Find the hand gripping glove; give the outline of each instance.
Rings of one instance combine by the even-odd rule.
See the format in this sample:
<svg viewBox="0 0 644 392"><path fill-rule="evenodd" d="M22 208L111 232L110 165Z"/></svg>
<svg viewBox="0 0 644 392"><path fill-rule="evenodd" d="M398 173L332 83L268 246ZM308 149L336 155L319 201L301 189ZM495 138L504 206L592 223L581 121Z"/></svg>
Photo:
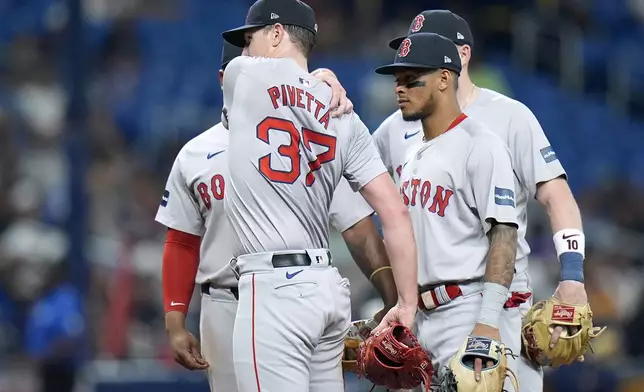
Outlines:
<svg viewBox="0 0 644 392"><path fill-rule="evenodd" d="M373 319L368 319L364 320L353 321L344 340L344 351L342 361L342 366L344 371L348 371L358 373L357 352L358 346L368 338L372 330L378 326L378 322Z"/></svg>
<svg viewBox="0 0 644 392"><path fill-rule="evenodd" d="M433 368L428 355L419 344L417 339L410 329L402 325L394 324L368 337L358 348L358 375L366 378L377 386L384 386L390 389L412 389L424 383L426 392L430 390L430 385L433 373Z"/></svg>
<svg viewBox="0 0 644 392"><path fill-rule="evenodd" d="M592 318L592 312L588 303L582 306L566 304L552 297L548 300L537 302L522 319L522 352L524 356L541 366L557 367L575 362L576 360L583 361L583 356L590 346L591 340L602 334L607 327L593 327ZM563 330L554 348L550 349L550 341L552 333L557 326L562 326Z"/></svg>
<svg viewBox="0 0 644 392"><path fill-rule="evenodd" d="M436 392L502 392L506 376L510 378L515 392L519 391L517 378L513 372L507 368L507 355L514 355L501 343L487 337L469 336L456 354L451 359L448 367L440 380ZM476 358L481 358L483 362L480 381L476 381L475 377L474 364ZM488 362L494 363L491 367L485 367Z"/></svg>

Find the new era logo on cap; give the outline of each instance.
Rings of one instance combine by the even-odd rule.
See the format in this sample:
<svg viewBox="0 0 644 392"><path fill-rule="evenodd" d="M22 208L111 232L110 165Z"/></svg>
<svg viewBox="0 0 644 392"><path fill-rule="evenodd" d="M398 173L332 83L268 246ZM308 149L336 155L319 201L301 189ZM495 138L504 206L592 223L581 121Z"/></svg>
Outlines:
<svg viewBox="0 0 644 392"><path fill-rule="evenodd" d="M463 40L466 38L459 32L458 31L456 36L458 40Z"/></svg>
<svg viewBox="0 0 644 392"><path fill-rule="evenodd" d="M226 31L222 33L222 37L228 42L237 47L243 48L246 42L245 33L250 30L279 23L283 25L292 25L304 28L314 33L318 32L315 19L315 13L311 7L304 2L297 0L256 0L250 8L247 15L245 24L237 28Z"/></svg>
<svg viewBox="0 0 644 392"><path fill-rule="evenodd" d="M444 61L446 64L451 63L452 63L452 61L448 56L444 56Z"/></svg>

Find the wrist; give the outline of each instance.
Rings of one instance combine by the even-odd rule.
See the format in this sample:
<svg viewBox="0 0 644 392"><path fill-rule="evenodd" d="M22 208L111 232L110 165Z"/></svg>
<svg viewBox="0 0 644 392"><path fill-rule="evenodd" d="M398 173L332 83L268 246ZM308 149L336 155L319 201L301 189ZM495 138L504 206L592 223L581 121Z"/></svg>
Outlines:
<svg viewBox="0 0 644 392"><path fill-rule="evenodd" d="M418 305L418 295L410 297L405 297L399 296L398 300L396 304L398 307L407 308L416 308Z"/></svg>
<svg viewBox="0 0 644 392"><path fill-rule="evenodd" d="M490 282L485 282L483 288L481 309L477 323L484 324L497 329L499 328L501 314L509 295L509 288L499 284Z"/></svg>
<svg viewBox="0 0 644 392"><path fill-rule="evenodd" d="M584 282L583 263L585 256L585 237L582 231L577 229L564 229L554 234L553 239L559 260L561 264L561 268L560 281L576 281L582 283Z"/></svg>
<svg viewBox="0 0 644 392"><path fill-rule="evenodd" d="M170 311L165 314L165 329L168 334L172 333L179 330L185 330L185 314L179 311Z"/></svg>

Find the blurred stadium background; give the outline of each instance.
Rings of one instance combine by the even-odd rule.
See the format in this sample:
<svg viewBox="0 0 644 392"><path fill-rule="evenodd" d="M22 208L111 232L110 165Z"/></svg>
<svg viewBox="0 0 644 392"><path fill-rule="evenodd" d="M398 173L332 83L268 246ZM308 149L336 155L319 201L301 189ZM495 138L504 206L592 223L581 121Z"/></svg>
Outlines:
<svg viewBox="0 0 644 392"><path fill-rule="evenodd" d="M164 334L160 280L163 228L153 220L165 179L176 153L187 140L219 121L221 98L217 77L221 48L220 32L244 20L250 0L0 0L0 392L71 391L123 392L130 391L208 391L202 374L181 371L170 359ZM335 69L364 121L373 129L396 108L390 79L375 76L370 70L393 55L385 42L406 31L412 18L423 9L448 8L468 19L475 33L473 80L480 86L492 88L524 102L535 112L568 172L571 185L582 209L589 247L586 264L587 288L597 322L611 325L585 363L548 372L547 392L644 392L644 257L644 0L307 0L318 13L319 43L311 65ZM549 226L538 206L534 206L529 231L533 253L530 264L538 300L552 294L558 272ZM353 264L338 234L333 235L333 248L338 265L353 282L354 317L367 317L379 306L373 292ZM189 323L196 332L200 301L193 301ZM370 385L349 379L347 391L367 391Z"/></svg>

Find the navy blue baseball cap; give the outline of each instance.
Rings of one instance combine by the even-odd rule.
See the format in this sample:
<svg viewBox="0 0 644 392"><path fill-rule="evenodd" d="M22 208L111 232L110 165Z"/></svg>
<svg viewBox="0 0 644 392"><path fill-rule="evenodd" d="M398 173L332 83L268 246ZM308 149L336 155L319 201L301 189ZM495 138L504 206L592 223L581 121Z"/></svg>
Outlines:
<svg viewBox="0 0 644 392"><path fill-rule="evenodd" d="M395 73L397 69L404 68L447 69L455 72L460 75L462 65L456 45L450 40L441 35L433 33L415 33L403 39L398 49L393 63L388 65L382 66L375 70L376 74L391 75Z"/></svg>
<svg viewBox="0 0 644 392"><path fill-rule="evenodd" d="M221 59L221 65L220 69L224 70L230 61L242 54L242 48L234 46L226 41L223 41L223 45Z"/></svg>
<svg viewBox="0 0 644 392"><path fill-rule="evenodd" d="M427 10L416 16L410 26L407 36L417 33L435 33L443 36L451 40L457 45L468 45L473 47L474 42L472 33L468 23L460 16L448 10ZM397 37L389 43L390 48L397 49L406 37Z"/></svg>
<svg viewBox="0 0 644 392"><path fill-rule="evenodd" d="M315 13L311 7L305 3L299 0L257 0L250 8L246 18L245 25L222 33L222 37L228 42L235 46L243 48L245 45L245 33L249 30L279 23L283 25L295 25L306 29L316 34L318 27L316 21Z"/></svg>

